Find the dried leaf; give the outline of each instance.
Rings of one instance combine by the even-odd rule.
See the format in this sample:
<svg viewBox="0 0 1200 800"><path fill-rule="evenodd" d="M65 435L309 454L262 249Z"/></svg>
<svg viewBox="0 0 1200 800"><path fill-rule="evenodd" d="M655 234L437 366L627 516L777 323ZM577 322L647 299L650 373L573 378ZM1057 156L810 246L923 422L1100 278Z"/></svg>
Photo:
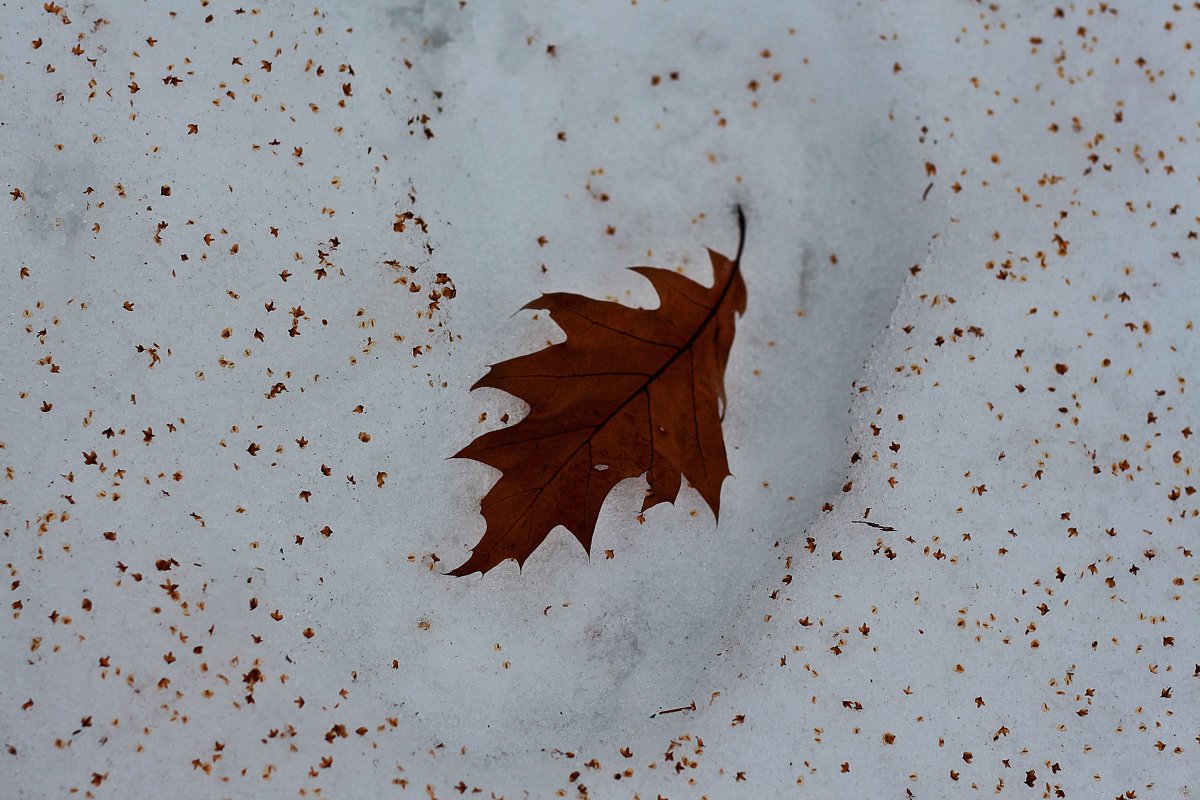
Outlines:
<svg viewBox="0 0 1200 800"><path fill-rule="evenodd" d="M488 571L510 557L522 564L557 525L564 525L589 552L600 509L609 492L623 479L646 475L649 485L642 511L663 502L675 502L684 476L717 516L722 485L729 472L721 424L725 406L724 373L735 331L735 318L746 310L747 292L739 269L746 223L739 207L739 246L734 260L709 249L715 283L709 289L673 271L649 267L632 268L652 283L661 301L657 310L638 309L568 293L545 294L524 308L546 310L567 335L566 342L494 365L472 388L498 388L527 402L532 410L518 424L483 434L455 455L499 468L503 475L480 503L488 527L468 560L449 575Z"/></svg>

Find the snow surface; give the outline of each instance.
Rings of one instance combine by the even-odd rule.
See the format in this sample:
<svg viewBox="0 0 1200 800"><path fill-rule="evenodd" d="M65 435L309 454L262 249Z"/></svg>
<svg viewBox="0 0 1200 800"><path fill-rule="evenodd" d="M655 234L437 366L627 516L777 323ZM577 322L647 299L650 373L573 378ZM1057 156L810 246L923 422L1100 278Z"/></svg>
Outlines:
<svg viewBox="0 0 1200 800"><path fill-rule="evenodd" d="M1200 579L1195 402L1198 192L1196 47L1200 12L1184 3L893 2L371 2L336 5L105 2L0 4L0 174L12 199L1 204L0 557L11 574L0 638L0 771L8 797L552 797L1186 797L1200 781ZM710 281L704 247L732 252L736 203L750 218L744 269L750 296L727 374L730 465L719 526L694 491L636 520L643 485L626 482L606 502L590 559L561 528L526 563L463 579L445 577L483 533L477 502L496 476L484 466L447 457L522 405L501 393L467 390L488 366L562 336L548 320L513 311L541 291L570 291L653 306L649 284L623 267L650 262Z"/></svg>

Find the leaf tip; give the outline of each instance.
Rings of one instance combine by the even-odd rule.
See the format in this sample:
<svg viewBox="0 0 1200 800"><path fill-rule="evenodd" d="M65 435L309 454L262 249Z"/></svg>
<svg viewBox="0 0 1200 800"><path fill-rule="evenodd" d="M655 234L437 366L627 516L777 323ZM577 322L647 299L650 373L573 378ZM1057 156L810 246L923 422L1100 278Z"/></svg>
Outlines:
<svg viewBox="0 0 1200 800"><path fill-rule="evenodd" d="M543 292L539 294L536 298L526 303L510 316L510 319L522 310L545 310L548 308L547 303L548 294Z"/></svg>
<svg viewBox="0 0 1200 800"><path fill-rule="evenodd" d="M462 564L456 568L442 574L449 577L464 577L478 572L482 575L486 571L472 564L475 557L471 556Z"/></svg>

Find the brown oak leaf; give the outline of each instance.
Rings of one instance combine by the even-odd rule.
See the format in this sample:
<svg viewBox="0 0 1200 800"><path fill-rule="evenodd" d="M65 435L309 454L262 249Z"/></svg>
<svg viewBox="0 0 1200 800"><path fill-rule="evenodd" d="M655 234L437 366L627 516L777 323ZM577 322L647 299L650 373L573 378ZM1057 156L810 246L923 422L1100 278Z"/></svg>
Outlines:
<svg viewBox="0 0 1200 800"><path fill-rule="evenodd" d="M715 277L710 289L673 271L650 267L631 268L652 282L661 302L657 309L639 309L569 293L546 293L523 308L545 310L567 335L566 341L492 366L472 388L496 388L526 401L531 411L516 425L484 433L455 455L496 467L503 475L480 502L487 529L467 561L449 574L458 576L488 571L510 557L521 565L559 524L568 529L588 552L600 510L609 492L622 480L645 475L650 485L641 510L676 499L684 476L718 516L722 483L730 473L721 426L725 403L724 374L735 331L735 318L746 310L747 292L739 267L745 235L745 218L738 208L739 244L734 260L709 249Z"/></svg>

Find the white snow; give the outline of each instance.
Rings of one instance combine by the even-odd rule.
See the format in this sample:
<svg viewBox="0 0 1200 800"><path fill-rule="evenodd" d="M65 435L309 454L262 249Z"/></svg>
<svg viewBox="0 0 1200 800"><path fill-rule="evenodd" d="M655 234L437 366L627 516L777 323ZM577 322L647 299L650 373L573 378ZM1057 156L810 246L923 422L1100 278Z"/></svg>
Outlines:
<svg viewBox="0 0 1200 800"><path fill-rule="evenodd" d="M17 796L378 797L699 797L1187 796L1197 781L1200 578L1194 442L1197 272L1196 9L1168 4L661 2L369 2L317 8L281 2L144 4L111 1L0 6L0 174L12 199L1 203L0 558L11 573L0 637L0 773ZM446 578L484 532L477 502L497 476L484 466L448 457L522 404L496 391L468 391L487 366L562 337L549 320L515 310L540 292L567 291L653 306L649 284L622 268L647 262L711 281L704 246L732 254L738 202L750 219L743 268L750 292L726 378L731 469L718 524L694 491L637 519L643 485L623 483L606 503L590 557L560 528L519 571L511 562L482 577ZM455 288L430 310L430 289Z"/></svg>

